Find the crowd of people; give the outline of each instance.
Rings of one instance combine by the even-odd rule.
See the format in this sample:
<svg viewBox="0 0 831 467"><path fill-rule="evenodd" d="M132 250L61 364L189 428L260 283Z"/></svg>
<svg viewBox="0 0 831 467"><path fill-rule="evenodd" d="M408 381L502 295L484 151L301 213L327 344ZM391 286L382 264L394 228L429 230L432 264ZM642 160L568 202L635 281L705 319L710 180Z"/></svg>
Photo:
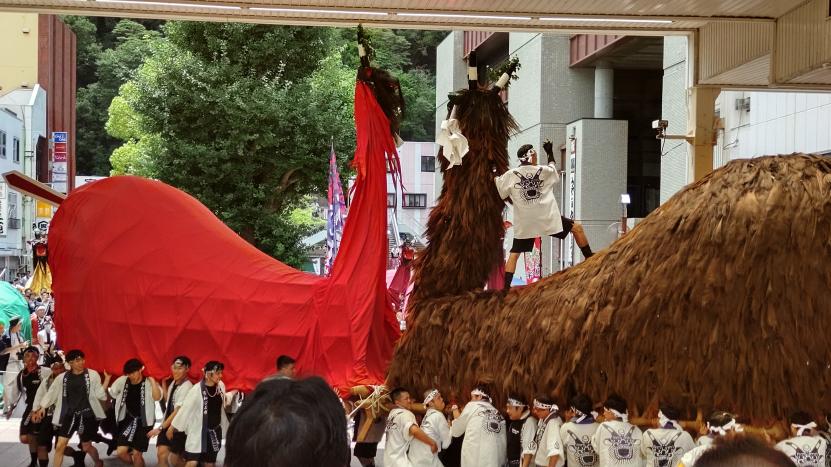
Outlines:
<svg viewBox="0 0 831 467"><path fill-rule="evenodd" d="M773 446L765 439L745 436L734 415L721 411L713 413L706 421L707 432L695 440L679 423L680 410L668 404L661 404L657 425L644 430L629 422L627 400L617 395L610 395L595 413L593 401L583 393L572 397L566 410L561 410L557 404L546 396L538 396L532 401L525 401L519 396L509 396L503 413L492 405L488 385L479 385L470 394L470 400L461 411L455 404L447 405L437 388L425 392L423 402L426 412L420 425L413 411L413 401L409 392L400 387L390 393L393 405L386 421L385 467L535 467L605 467L620 466L643 467L703 467L714 465L827 467L831 461L831 446L828 433L819 431L817 422L804 412L796 412L790 418L790 437ZM725 449L731 457L745 458L732 464L721 463ZM359 457L364 466L376 465L372 459Z"/></svg>

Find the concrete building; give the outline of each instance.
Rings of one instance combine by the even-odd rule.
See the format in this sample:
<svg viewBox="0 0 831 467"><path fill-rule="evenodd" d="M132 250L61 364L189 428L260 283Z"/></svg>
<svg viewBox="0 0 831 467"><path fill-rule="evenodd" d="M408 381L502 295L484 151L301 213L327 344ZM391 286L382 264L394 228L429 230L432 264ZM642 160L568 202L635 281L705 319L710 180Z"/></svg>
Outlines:
<svg viewBox="0 0 831 467"><path fill-rule="evenodd" d="M437 166L435 145L431 142L405 142L398 150L401 163L403 188L403 197L399 187L398 196L395 196L395 188L390 178L388 182L388 207L397 207L397 221L399 233L411 238L418 243L424 243L423 234L426 229L429 211L435 204L436 195L435 190L435 175Z"/></svg>
<svg viewBox="0 0 831 467"><path fill-rule="evenodd" d="M19 89L33 89L38 84L46 93L46 135L51 139L53 132L67 132L66 150L50 144L49 151L38 154L40 158L35 162L36 177L39 181L51 184L54 189L65 193L73 189L75 174L75 143L76 121L75 115L76 63L76 39L74 33L55 15L24 13L0 13L0 41L3 53L0 62L0 95Z"/></svg>
<svg viewBox="0 0 831 467"><path fill-rule="evenodd" d="M21 227L21 210L19 193L10 189L4 181L0 181L0 280L10 280L14 279L25 251ZM0 173L16 170L21 171L23 158L24 122L17 114L5 108L0 108Z"/></svg>

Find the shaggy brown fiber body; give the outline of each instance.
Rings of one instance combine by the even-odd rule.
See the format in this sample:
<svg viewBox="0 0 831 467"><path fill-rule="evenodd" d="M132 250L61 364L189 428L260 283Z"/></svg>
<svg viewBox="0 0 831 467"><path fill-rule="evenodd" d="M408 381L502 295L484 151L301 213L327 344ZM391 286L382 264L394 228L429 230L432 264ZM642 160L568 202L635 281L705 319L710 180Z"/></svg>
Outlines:
<svg viewBox="0 0 831 467"><path fill-rule="evenodd" d="M408 304L411 311L423 299L457 294L482 288L489 275L502 259L501 240L504 234L502 214L504 203L499 196L493 178L508 170L507 139L517 126L498 93L492 90L463 90L454 99L461 132L468 138L470 150L463 160L462 165L447 169L447 161L440 151L439 158L444 176L444 184L436 205L430 212L426 232L428 245L417 257L413 267L414 286Z"/></svg>
<svg viewBox="0 0 831 467"><path fill-rule="evenodd" d="M397 347L387 381L419 391L432 385L464 393L480 379L493 381L497 408L509 390L531 397L537 393L551 393L561 405L576 391L586 392L596 401L615 391L629 400L634 414L655 412L659 399L684 407L687 418L714 408L729 410L760 423L780 418L797 408L818 414L831 406L831 158L795 155L734 161L675 195L625 236L587 261L532 285L505 293L479 291L419 301L412 310L415 318ZM475 208L474 196L458 201L458 208ZM474 244L457 250L460 257Z"/></svg>

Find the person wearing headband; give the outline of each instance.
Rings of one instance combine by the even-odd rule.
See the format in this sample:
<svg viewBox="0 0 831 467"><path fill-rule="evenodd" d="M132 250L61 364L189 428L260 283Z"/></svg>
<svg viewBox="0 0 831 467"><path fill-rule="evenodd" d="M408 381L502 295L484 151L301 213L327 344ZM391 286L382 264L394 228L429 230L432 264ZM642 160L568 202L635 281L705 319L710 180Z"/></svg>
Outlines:
<svg viewBox="0 0 831 467"><path fill-rule="evenodd" d="M20 317L14 317L9 320L9 327L8 334L2 337L3 343L0 347L0 355L8 355L8 359L2 381L3 389L4 414L9 417L12 409L19 396L19 392L14 380L18 374L23 368L22 356L23 350L29 347L29 342L24 339L22 332L22 322Z"/></svg>
<svg viewBox="0 0 831 467"><path fill-rule="evenodd" d="M193 385L188 378L188 373L191 367L191 360L186 356L181 355L174 358L171 365L171 372L172 378L169 384L167 379L163 381L162 388L164 403L164 413L161 424L149 433L150 437L157 436L156 444L158 463L159 467L169 467L178 465L183 462L182 456L184 452L186 439L184 432L175 432L172 438L168 438L168 430L183 404L186 396Z"/></svg>
<svg viewBox="0 0 831 467"><path fill-rule="evenodd" d="M692 467L701 456L711 448L716 440L732 432L741 432L742 428L737 422L734 415L723 411L717 411L710 415L706 425L708 430L708 434L701 437L697 440L697 446L682 456L681 460L678 465L680 467Z"/></svg>
<svg viewBox="0 0 831 467"><path fill-rule="evenodd" d="M506 432L507 437L506 444L507 465L511 467L530 467L535 451L534 436L537 429L537 419L532 415L532 411L518 394L509 394L506 404L507 419Z"/></svg>
<svg viewBox="0 0 831 467"><path fill-rule="evenodd" d="M461 451L461 467L502 467L507 459L507 448L506 425L504 418L491 404L490 389L486 384L479 384L471 392L471 400L452 422L451 433L453 437L464 436Z"/></svg>
<svg viewBox="0 0 831 467"><path fill-rule="evenodd" d="M32 418L32 422L40 424L40 427L36 437L38 457L38 466L43 467L48 466L49 460L49 453L52 449L56 436L57 436L51 421L53 414L53 407L46 410L42 416L33 413ZM66 368L63 359L59 354L45 354L43 366L49 368L49 375L43 379L36 392L33 407L39 407L41 402L56 378L65 372ZM84 465L85 452L81 450L76 450L68 446L65 449L65 455L72 458L75 465L81 466Z"/></svg>
<svg viewBox="0 0 831 467"><path fill-rule="evenodd" d="M48 316L44 316L42 320L40 320L40 329L37 334L38 339L38 344L41 348L44 354L48 354L53 353L56 348L57 337L52 318Z"/></svg>
<svg viewBox="0 0 831 467"><path fill-rule="evenodd" d="M538 395L533 402L533 408L534 416L539 420L534 437L533 444L535 448L534 457L534 466L557 467L562 467L565 462L564 449L560 434L562 423L559 413L559 408L548 396Z"/></svg>
<svg viewBox="0 0 831 467"><path fill-rule="evenodd" d="M818 435L817 424L807 412L799 411L789 417L791 437L778 443L775 447L789 457L799 467L825 467L831 460L826 457L829 446L827 440Z"/></svg>
<svg viewBox="0 0 831 467"><path fill-rule="evenodd" d="M513 207L513 243L505 267L505 289L509 289L516 267L520 253L531 252L536 237L549 236L564 240L570 232L573 233L575 241L587 259L593 255L581 224L561 215L554 192L554 186L560 182L560 174L556 167L553 151L553 145L549 140L542 145L547 154L548 161L547 165L537 165L537 152L531 143L521 146L517 152L520 163L519 167L511 169L494 179L501 199L509 199Z"/></svg>
<svg viewBox="0 0 831 467"><path fill-rule="evenodd" d="M593 402L586 394L577 394L570 399L570 420L561 427L560 434L566 457L567 464L571 466L576 465L589 467L598 466L598 456L591 443L592 438L597 430L598 425L592 412Z"/></svg>
<svg viewBox="0 0 831 467"><path fill-rule="evenodd" d="M641 450L644 457L646 467L655 467L676 466L683 455L693 449L695 445L691 435L682 429L678 421L680 417L680 410L667 403L661 403L659 407L658 420L658 427L645 430L643 434L641 446Z"/></svg>
<svg viewBox="0 0 831 467"><path fill-rule="evenodd" d="M387 418L386 429L386 442L384 452L384 467L409 467L413 465L409 455L413 439L428 446L432 454L438 453L439 445L418 426L415 415L411 411L412 400L408 391L403 388L395 388L390 393L390 397L394 405Z"/></svg>
<svg viewBox="0 0 831 467"><path fill-rule="evenodd" d="M224 364L218 361L208 361L203 368L203 379L189 390L179 412L177 413L167 431L168 438L173 439L176 432L182 432L186 435L184 458L186 462L186 467L197 467L200 463L205 467L215 467L217 456L222 446L223 435L227 432L229 422L225 410L233 394L226 393L224 384L222 380L224 368Z"/></svg>
<svg viewBox="0 0 831 467"><path fill-rule="evenodd" d="M103 384L97 371L86 368L85 354L81 350L73 349L65 355L71 371L65 372L56 378L41 401L36 403L33 409L41 418L47 409L54 406L52 422L57 428L58 439L55 448L54 467L62 467L64 452L70 439L77 433L80 439L83 451L90 455L97 467L103 466L97 450L91 442L97 435L100 420L106 418L102 403L107 400L106 389L109 385L111 376L105 371Z"/></svg>
<svg viewBox="0 0 831 467"><path fill-rule="evenodd" d="M599 467L623 466L640 467L644 463L641 450L642 433L639 428L629 423L628 418L628 405L626 400L619 395L613 394L608 397L603 406L603 416L604 420L599 426L592 439L592 446L598 454L598 463Z"/></svg>
<svg viewBox="0 0 831 467"><path fill-rule="evenodd" d="M426 408L426 413L421 424L422 431L434 441L440 451L448 448L452 439L449 424L443 412L446 405L441 394L438 389L431 389L424 392L423 404ZM443 463L439 460L438 452L432 452L429 446L423 443L414 443L410 444L409 456L413 467L442 467Z"/></svg>
<svg viewBox="0 0 831 467"><path fill-rule="evenodd" d="M123 367L123 374L114 381L109 392L114 401L116 427L116 456L126 464L144 466L143 453L147 451L149 444L149 434L155 422L155 402L161 399L161 389L155 379L143 376L144 364L139 359L133 358L126 361Z"/></svg>
<svg viewBox="0 0 831 467"><path fill-rule="evenodd" d="M32 420L32 411L36 394L41 382L49 376L51 372L48 368L41 367L37 364L40 354L38 347L30 346L23 351L23 362L24 368L16 376L16 381L19 397L15 402L15 406L23 399L25 407L21 420L19 430L19 439L22 444L28 445L31 459L30 466L37 467L38 463L37 437L43 424ZM14 410L13 406L10 412Z"/></svg>

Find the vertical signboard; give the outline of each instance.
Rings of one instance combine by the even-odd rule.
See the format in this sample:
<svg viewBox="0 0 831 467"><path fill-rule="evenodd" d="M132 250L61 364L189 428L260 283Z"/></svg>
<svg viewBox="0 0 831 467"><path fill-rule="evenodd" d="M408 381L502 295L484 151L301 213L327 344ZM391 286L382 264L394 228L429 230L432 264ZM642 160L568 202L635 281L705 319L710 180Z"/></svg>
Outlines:
<svg viewBox="0 0 831 467"><path fill-rule="evenodd" d="M8 225L8 185L4 182L0 181L0 236L4 237L7 235Z"/></svg>
<svg viewBox="0 0 831 467"><path fill-rule="evenodd" d="M69 142L67 132L52 132L53 152L53 159L51 179L52 181L52 188L63 193L67 193L67 171L68 149Z"/></svg>
<svg viewBox="0 0 831 467"><path fill-rule="evenodd" d="M570 142L568 179L569 195L568 217L571 219L576 219L576 204L575 200L576 194L576 154L577 150L576 139L571 139ZM571 267L574 263L574 236L569 234L567 242L566 263L566 267Z"/></svg>

